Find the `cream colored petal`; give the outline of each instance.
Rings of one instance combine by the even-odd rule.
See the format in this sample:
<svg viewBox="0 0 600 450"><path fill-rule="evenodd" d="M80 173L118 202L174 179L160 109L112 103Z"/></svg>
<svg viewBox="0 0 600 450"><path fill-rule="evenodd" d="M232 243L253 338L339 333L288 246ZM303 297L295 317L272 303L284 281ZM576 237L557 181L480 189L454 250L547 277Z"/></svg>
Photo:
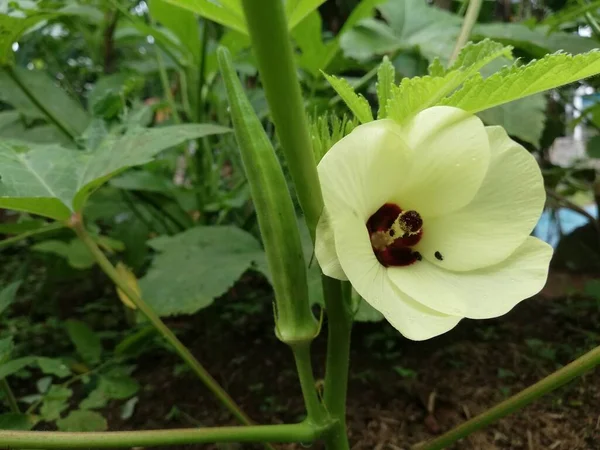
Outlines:
<svg viewBox="0 0 600 450"><path fill-rule="evenodd" d="M552 256L552 248L544 242L534 237L528 237L522 245L503 262L481 269L465 272L456 272L444 270L424 260L407 267L388 268L389 277L399 289L420 303L436 311L443 313L477 319L491 318L505 314L519 302L532 296L540 291L546 282L550 260Z"/></svg>
<svg viewBox="0 0 600 450"><path fill-rule="evenodd" d="M428 219L424 226L424 233L418 249L424 257L432 263L448 270L466 271L489 266L504 260L522 244L534 228L543 210L546 197L542 175L535 158L524 148L511 140L502 127L486 127L493 155L484 181L473 201L463 208L448 215ZM435 257L435 252L439 252L443 257L441 261Z"/></svg>
<svg viewBox="0 0 600 450"><path fill-rule="evenodd" d="M323 273L329 277L341 280L348 280L340 264L336 251L333 230L329 221L329 216L325 210L318 223L316 231L315 248L315 255Z"/></svg>
<svg viewBox="0 0 600 450"><path fill-rule="evenodd" d="M326 208L332 216L352 212L356 213L364 222L389 199L390 193L397 192L403 185L410 167L412 153L403 140L401 127L391 120L378 120L361 125L333 146L326 154L317 166Z"/></svg>
<svg viewBox="0 0 600 450"><path fill-rule="evenodd" d="M382 313L390 323L406 337L413 340L424 340L441 334L453 328L462 318L439 313L420 304L396 288L387 276L387 269L378 262L374 255L366 227L361 219L353 214L349 214L344 217L340 217L333 224L337 252L341 266L354 288L370 305Z"/></svg>
<svg viewBox="0 0 600 450"><path fill-rule="evenodd" d="M404 127L404 135L407 143L414 153L414 159L408 180L392 199L404 210L412 209L418 211L424 219L440 216L459 209L469 203L475 196L484 178L490 159L490 151L488 139L483 123L477 117L457 108L442 106L425 109Z"/></svg>

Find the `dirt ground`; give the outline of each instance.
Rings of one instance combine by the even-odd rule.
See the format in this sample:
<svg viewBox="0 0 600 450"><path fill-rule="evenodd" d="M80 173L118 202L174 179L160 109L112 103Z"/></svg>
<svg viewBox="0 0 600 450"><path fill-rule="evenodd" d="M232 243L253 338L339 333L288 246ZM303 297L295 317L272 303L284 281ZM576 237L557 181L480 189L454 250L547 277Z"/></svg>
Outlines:
<svg viewBox="0 0 600 450"><path fill-rule="evenodd" d="M348 406L348 424L352 450L408 450L412 444L432 438L526 387L600 343L600 306L597 301L565 292L565 284L561 277L558 283L551 283L542 295L524 302L503 318L484 321L463 320L454 331L435 339L419 343L406 340L386 323L357 323L354 328ZM290 351L274 337L268 300L252 300L264 304L248 313L243 293L235 290L216 305L191 318L176 319L168 321L198 358L255 421L262 423L281 423L303 419L303 408ZM499 449L555 450L600 449L600 370L596 370L452 447L456 449L494 450ZM164 351L143 357L135 373L143 388L133 417L123 423L116 408L108 413L110 429L139 429L236 424L189 371L173 370L182 368L176 357ZM325 330L313 345L314 362L318 376L322 376L325 353ZM254 448L250 446L196 446L169 448ZM280 449L301 449L302 445L281 445Z"/></svg>

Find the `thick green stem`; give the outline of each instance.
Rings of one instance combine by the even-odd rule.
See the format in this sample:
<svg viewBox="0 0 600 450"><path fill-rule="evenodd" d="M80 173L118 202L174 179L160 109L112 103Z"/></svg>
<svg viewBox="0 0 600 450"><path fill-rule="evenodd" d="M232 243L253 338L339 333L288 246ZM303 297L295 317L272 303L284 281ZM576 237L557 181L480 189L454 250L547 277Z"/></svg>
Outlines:
<svg viewBox="0 0 600 450"><path fill-rule="evenodd" d="M264 0L260 2L253 0L242 0L243 7L259 71L276 131L282 146L296 191L310 231L313 237L323 206L322 197L312 147L304 104L294 62L283 4L282 0Z"/></svg>
<svg viewBox="0 0 600 450"><path fill-rule="evenodd" d="M0 241L0 249L7 247L24 239L41 234L48 232L55 231L65 227L64 223L56 222L33 230L27 231L12 237Z"/></svg>
<svg viewBox="0 0 600 450"><path fill-rule="evenodd" d="M205 385L230 412L242 423L248 425L252 424L251 420L227 393L183 344L179 340L175 335L164 323L157 314L121 277L115 268L100 249L85 229L82 219L78 216L73 216L70 222L72 228L91 253L98 264L104 272L132 301L156 329L174 349Z"/></svg>
<svg viewBox="0 0 600 450"><path fill-rule="evenodd" d="M328 342L324 394L324 400L325 406L331 417L337 420L337 424L325 437L328 450L349 450L345 424L346 404L349 364L350 338L352 323L352 315L342 281L323 276L322 283L328 319Z"/></svg>
<svg viewBox="0 0 600 450"><path fill-rule="evenodd" d="M20 88L23 93L34 106L42 112L49 122L53 124L66 136L75 142L77 135L68 125L64 123L57 117L37 98L35 94L19 76L17 72L10 66L2 67L15 84Z"/></svg>
<svg viewBox="0 0 600 450"><path fill-rule="evenodd" d="M307 422L298 424L270 425L259 426L188 429L156 430L112 432L48 432L0 431L0 448L39 449L58 449L125 448L160 447L174 445L234 442L240 443L265 442L311 442L317 439L325 430Z"/></svg>
<svg viewBox="0 0 600 450"><path fill-rule="evenodd" d="M467 11L459 35L457 39L451 56L449 62L450 66L456 59L460 51L467 42L469 38L473 28L477 21L481 8L483 0L469 0Z"/></svg>
<svg viewBox="0 0 600 450"><path fill-rule="evenodd" d="M472 433L529 404L540 397L558 388L600 364L600 345L594 349L535 384L477 416L437 438L424 444L416 445L414 450L437 450L445 448Z"/></svg>
<svg viewBox="0 0 600 450"><path fill-rule="evenodd" d="M13 413L20 413L20 409L17 402L16 398L6 378L2 378L0 381L0 386L5 396L10 408Z"/></svg>

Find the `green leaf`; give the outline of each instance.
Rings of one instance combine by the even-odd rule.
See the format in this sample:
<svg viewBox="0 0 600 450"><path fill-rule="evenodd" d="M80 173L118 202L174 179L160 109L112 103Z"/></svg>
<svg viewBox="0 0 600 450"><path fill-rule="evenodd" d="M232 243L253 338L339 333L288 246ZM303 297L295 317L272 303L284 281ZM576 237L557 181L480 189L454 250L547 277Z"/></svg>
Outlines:
<svg viewBox="0 0 600 450"><path fill-rule="evenodd" d="M2 314L11 303L15 300L16 294L21 284L21 281L17 281L10 284L3 288L0 292L0 314Z"/></svg>
<svg viewBox="0 0 600 450"><path fill-rule="evenodd" d="M137 381L128 375L120 374L109 374L106 376L101 376L98 389L102 391L106 398L120 400L128 399L137 393L139 389L139 385Z"/></svg>
<svg viewBox="0 0 600 450"><path fill-rule="evenodd" d="M539 58L549 53L560 51L576 54L587 52L595 49L598 45L596 40L579 36L573 33L559 32L550 33L548 27L538 26L533 29L524 24L514 23L492 23L476 25L473 31L473 37L478 38L487 37L505 44L509 44L528 53L533 57Z"/></svg>
<svg viewBox="0 0 600 450"><path fill-rule="evenodd" d="M147 129L131 129L121 136L110 136L94 151L78 151L66 149L56 145L50 146L37 146L14 142L0 142L0 207L30 212L59 220L66 220L73 212L81 211L89 195L104 182L127 168L148 163L157 153L180 144L186 141L213 134L229 132L229 129L213 125L197 124L189 124Z"/></svg>
<svg viewBox="0 0 600 450"><path fill-rule="evenodd" d="M90 392L88 396L80 402L79 407L81 409L97 409L105 407L108 403L109 400L102 389L97 388Z"/></svg>
<svg viewBox="0 0 600 450"><path fill-rule="evenodd" d="M193 228L174 236L163 236L150 241L150 246L158 252L154 259L151 267L145 276L139 280L144 299L155 308L159 314L165 316L181 314L192 314L212 304L213 300L227 292L246 270L256 261L264 258L264 252L256 239L243 230L230 226L208 226Z"/></svg>
<svg viewBox="0 0 600 450"><path fill-rule="evenodd" d="M171 180L164 176L144 170L130 170L111 180L109 184L114 187L125 190L149 192L152 192L164 194L171 194L175 187Z"/></svg>
<svg viewBox="0 0 600 450"><path fill-rule="evenodd" d="M19 67L13 67L13 72L32 93L43 108L42 109L30 99L4 70L0 70L0 100L11 105L22 114L31 118L47 120L47 116L44 110L48 111L61 125L65 129L74 136L81 134L86 128L89 122L89 117L87 113L77 101L73 99L62 89L57 85L56 80L51 79L44 71L34 71Z"/></svg>
<svg viewBox="0 0 600 450"><path fill-rule="evenodd" d="M572 4L550 14L542 21L542 24L548 26L552 32L562 24L567 24L571 25L571 22L576 23L583 20L585 12L594 12L600 9L600 0L587 3L578 3Z"/></svg>
<svg viewBox="0 0 600 450"><path fill-rule="evenodd" d="M66 329L70 339L75 346L77 352L85 362L92 364L99 363L102 352L102 346L101 341L97 334L83 322L76 320L66 320Z"/></svg>
<svg viewBox="0 0 600 450"><path fill-rule="evenodd" d="M44 397L42 405L40 409L40 414L45 421L54 421L60 418L61 413L68 408L68 401L74 392L70 389L62 386L52 385Z"/></svg>
<svg viewBox="0 0 600 450"><path fill-rule="evenodd" d="M0 66L12 65L14 61L14 55L12 49L13 43L18 41L21 36L29 29L43 20L44 20L53 16L49 14L40 14L30 15L23 18L11 16L4 14L0 14Z"/></svg>
<svg viewBox="0 0 600 450"><path fill-rule="evenodd" d="M546 97L542 94L535 94L535 95L479 112L478 115L486 125L498 125L503 127L509 135L516 136L520 139L530 143L537 147L539 144L544 129L546 118Z"/></svg>
<svg viewBox="0 0 600 450"><path fill-rule="evenodd" d="M5 430L26 431L30 430L34 427L38 420L35 416L26 414L10 413L0 414L0 430Z"/></svg>
<svg viewBox="0 0 600 450"><path fill-rule="evenodd" d="M370 105L366 99L361 95L354 92L354 90L347 80L330 75L324 74L325 77L337 93L344 101L356 117L361 123L365 123L373 121L373 117Z"/></svg>
<svg viewBox="0 0 600 450"><path fill-rule="evenodd" d="M497 58L510 55L511 48L485 40L475 44L471 43L465 46L459 54L456 62L440 76L429 76L409 78L404 78L399 86L393 86L391 97L387 105L387 113L389 117L401 122L409 119L420 111L435 105L471 77L478 75L479 70ZM437 72L443 73L438 67Z"/></svg>
<svg viewBox="0 0 600 450"><path fill-rule="evenodd" d="M25 357L12 360L0 365L0 379L4 378L18 372L24 368L35 363L38 358L30 356L31 357Z"/></svg>
<svg viewBox="0 0 600 450"><path fill-rule="evenodd" d="M384 56L383 60L378 69L377 74L377 95L379 104L378 119L382 119L387 117L387 105L392 93L392 88L395 84L395 69L387 56Z"/></svg>
<svg viewBox="0 0 600 450"><path fill-rule="evenodd" d="M69 243L58 240L46 240L31 246L31 250L39 252L53 254L61 257L67 260L68 264L73 268L82 270L90 268L95 264L95 260L93 256L82 241L77 238L73 238Z"/></svg>
<svg viewBox="0 0 600 450"><path fill-rule="evenodd" d="M56 377L63 378L69 376L71 373L71 371L65 363L61 359L42 357L37 357L37 363L40 369L44 374L58 376Z"/></svg>
<svg viewBox="0 0 600 450"><path fill-rule="evenodd" d="M13 338L11 337L4 338L0 339L0 365L7 361L10 357L14 348Z"/></svg>
<svg viewBox="0 0 600 450"><path fill-rule="evenodd" d="M200 16L247 35L248 32L240 0L165 0L167 3L192 11Z"/></svg>
<svg viewBox="0 0 600 450"><path fill-rule="evenodd" d="M100 414L93 411L77 410L69 413L69 415L63 419L56 420L56 424L59 430L65 432L83 432L106 431L108 428L108 424L105 418Z"/></svg>
<svg viewBox="0 0 600 450"><path fill-rule="evenodd" d="M600 136L592 136L588 141L586 145L586 147L587 155L591 158L600 158Z"/></svg>
<svg viewBox="0 0 600 450"><path fill-rule="evenodd" d="M480 76L473 77L465 83L463 87L449 97L440 102L440 104L458 107L469 112L474 113L499 105L577 81L600 73L600 51L595 51L575 56L560 53L549 55L540 60L535 60L524 66L515 65L506 68L484 79Z"/></svg>
<svg viewBox="0 0 600 450"><path fill-rule="evenodd" d="M325 2L325 0L288 0L286 3L286 14L288 22L288 26L289 30L292 30L310 14L314 11L318 9L319 6Z"/></svg>
<svg viewBox="0 0 600 450"><path fill-rule="evenodd" d="M127 98L133 94L138 93L144 86L144 78L139 75L125 72L121 72L99 78L90 92L88 96L88 108L94 115L108 119L116 118L126 107Z"/></svg>
<svg viewBox="0 0 600 450"><path fill-rule="evenodd" d="M149 0L149 6L150 12L153 18L159 22L176 36L182 45L192 56L191 60L199 63L201 47L200 43L201 39L198 20L193 13L188 10L164 0Z"/></svg>

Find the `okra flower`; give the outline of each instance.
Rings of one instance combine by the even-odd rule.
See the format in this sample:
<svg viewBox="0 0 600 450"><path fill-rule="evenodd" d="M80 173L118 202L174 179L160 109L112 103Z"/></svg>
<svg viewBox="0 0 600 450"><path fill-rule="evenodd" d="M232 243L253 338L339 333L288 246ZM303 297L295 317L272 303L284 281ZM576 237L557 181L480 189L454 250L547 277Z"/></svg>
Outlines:
<svg viewBox="0 0 600 450"><path fill-rule="evenodd" d="M318 170L324 198L325 208L317 229L316 256L324 273L330 277L350 281L356 291L406 337L415 340L428 339L452 329L463 318L483 319L504 315L519 302L537 293L545 283L552 251L549 245L530 235L543 209L545 197L542 175L535 160L529 152L511 139L502 127L485 127L477 117L457 108L440 106L425 109L404 125L385 119L362 124L333 146L319 163Z"/></svg>

